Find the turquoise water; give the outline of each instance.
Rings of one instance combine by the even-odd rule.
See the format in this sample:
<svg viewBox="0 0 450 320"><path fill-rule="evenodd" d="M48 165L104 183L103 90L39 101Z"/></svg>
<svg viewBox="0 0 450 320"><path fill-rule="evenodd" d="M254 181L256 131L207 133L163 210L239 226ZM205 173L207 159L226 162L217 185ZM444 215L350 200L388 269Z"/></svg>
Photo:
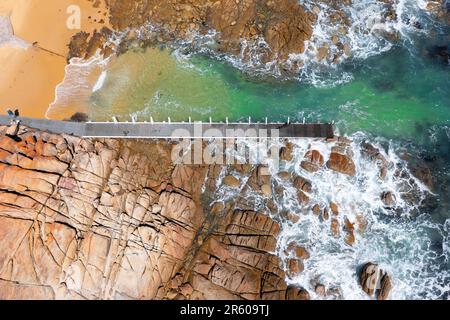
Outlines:
<svg viewBox="0 0 450 320"><path fill-rule="evenodd" d="M449 28L442 27L432 33L420 34L413 40L396 43L392 49L365 59L349 60L336 68L331 68L322 73L322 80L329 80L326 87L314 85L310 81L284 80L267 77L263 79L244 73L227 63L212 57L198 54L182 55L176 50L157 48L131 50L110 62L104 84L91 96L89 112L93 120L110 120L113 115L126 120L133 114L141 121L153 119L163 121L169 117L174 121L198 120L209 121L210 116L214 121L248 121L249 116L254 121L281 121L334 122L339 133L359 139L360 135L381 147L391 159L405 150L430 168L433 175L433 201L424 205L416 215L405 217L388 214L369 201L364 211L374 212L372 228L366 234L363 245L354 248L330 246L326 243L312 253L311 261L318 262L307 269L312 277L324 275L343 288L353 288L348 292L355 292L355 266L373 259L387 267L394 277L396 298L433 298L448 299L450 295L450 185L450 64L434 53L434 47L450 47ZM361 172L362 177L352 182L342 175L335 180L315 178L314 184L321 184L323 202L328 202L337 184L347 186L344 200L377 199L385 186L363 177L365 173ZM313 247L326 238L329 229L323 230L315 224L318 231L304 245ZM300 237L306 231L283 226L281 238L294 235ZM351 188L360 185L370 190L379 190L374 194L366 194L357 187L350 193ZM309 278L300 279L300 284L308 286ZM360 166L373 170L363 159Z"/></svg>
<svg viewBox="0 0 450 320"><path fill-rule="evenodd" d="M133 52L133 63L143 64L147 69L141 71L137 81L131 81L135 78L126 78L124 69L128 69L130 61L123 62L119 60L115 62L103 88L93 96L93 117L99 119L109 119L112 114L123 116L135 113L142 119L148 120L151 115L156 120L166 120L168 116L174 121L183 121L191 117L196 120L208 121L210 116L216 121L224 121L227 116L231 120L246 120L249 116L255 121L264 121L266 117L273 121L287 121L289 116L293 121L324 122L334 121L342 133L351 134L359 130L388 138L407 138L416 137L432 125L444 126L450 123L450 76L449 67L440 62L424 56L412 54L404 48L400 47L357 64L350 63L332 71L335 75L346 72L352 75L353 79L344 84L326 87L318 87L296 81L277 81L273 79L257 80L225 63L202 56L194 56L185 62L177 62L175 57L168 55L165 60L171 59L170 64L177 64L176 68L169 68L153 73L152 62L154 55L144 51ZM117 95L119 90L125 101L120 102L108 100ZM159 81L147 81L151 77L161 77Z"/></svg>

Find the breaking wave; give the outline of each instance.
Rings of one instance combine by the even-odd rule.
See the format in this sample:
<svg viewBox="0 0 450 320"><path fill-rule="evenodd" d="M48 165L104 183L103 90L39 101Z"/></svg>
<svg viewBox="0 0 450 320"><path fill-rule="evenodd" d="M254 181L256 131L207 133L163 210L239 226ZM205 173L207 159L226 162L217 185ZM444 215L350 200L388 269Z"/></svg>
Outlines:
<svg viewBox="0 0 450 320"><path fill-rule="evenodd" d="M106 77L106 67L109 59L105 59L98 53L88 60L77 58L72 58L65 68L65 76L62 82L55 88L55 100L50 104L46 114L46 118L53 118L57 117L61 114L67 115L65 111L69 109L75 111L72 113L86 111L90 99L93 93L101 88Z"/></svg>
<svg viewBox="0 0 450 320"><path fill-rule="evenodd" d="M305 42L305 50L302 54L292 53L286 61L276 61L264 62L264 59L271 50L263 38L250 41L241 39L241 49L239 55L220 54L215 51L217 34L214 30L205 35L193 33L188 41L179 41L174 47L188 55L195 53L205 54L226 62L247 73L256 76L271 76L281 79L293 79L320 87L329 87L339 85L354 80L351 72L343 70L342 65L348 62L356 63L373 56L387 52L396 46L402 46L410 50L415 46L416 40L425 37L435 28L440 28L439 24L427 9L427 0L397 0L387 1L375 0L353 1L348 4L344 4L340 1L308 0L300 0L300 4L317 17L313 30L312 38Z"/></svg>
<svg viewBox="0 0 450 320"><path fill-rule="evenodd" d="M278 209L268 212L281 226L276 253L280 257L285 268L291 253L286 250L293 241L309 251L311 257L304 261L304 271L294 278L287 277L287 283L306 288L314 299L321 299L315 293L315 286L320 282L333 292L328 298L357 299L369 299L359 285L358 268L369 261L377 263L392 275L393 283L392 299L444 299L449 297L450 290L449 253L450 219L443 224L434 221L430 213L422 207L423 200L434 196L428 188L412 175L407 163L398 156L399 146L382 139L369 139L364 133L356 133L350 137L357 173L354 178L325 169L313 174L301 168L300 163L309 149L319 150L327 160L334 144L320 140L307 139L291 140L294 145L294 159L279 166L274 162L268 162L273 192L272 200ZM231 168L227 168L222 171L217 183L218 189L214 195L215 202L219 201L236 203L244 209L267 212L268 199L251 190L246 191L245 186L249 177L242 177ZM336 218L343 227L346 219L355 224L355 242L352 246L345 243L345 231L337 237L331 232L331 220L312 214L311 207L317 203L322 209L328 207L331 201L338 204L340 213ZM309 179L312 183L312 191L306 195L311 199L307 206L300 204L297 198L297 190L290 181L281 180L278 175L281 170ZM379 166L363 153L363 142L369 140L389 162L385 180L380 179ZM221 179L230 174L237 175L242 183L241 190L236 191L222 185ZM386 191L394 192L396 202L395 208L387 208L379 196ZM252 141L243 140L250 150L260 150L261 146Z"/></svg>
<svg viewBox="0 0 450 320"><path fill-rule="evenodd" d="M338 69L340 64L349 60L355 62L367 59L372 56L381 54L390 50L397 45L403 45L408 49L412 47L417 36L427 34L436 23L431 17L429 12L426 8L427 0L400 0L386 1L374 0L352 1L347 6L341 2L303 0L299 2L308 10L316 14L317 18L312 37L305 45L306 49L304 53L291 55L290 63L300 61L303 66L297 79L306 81L318 86L328 86L352 80L351 74Z"/></svg>

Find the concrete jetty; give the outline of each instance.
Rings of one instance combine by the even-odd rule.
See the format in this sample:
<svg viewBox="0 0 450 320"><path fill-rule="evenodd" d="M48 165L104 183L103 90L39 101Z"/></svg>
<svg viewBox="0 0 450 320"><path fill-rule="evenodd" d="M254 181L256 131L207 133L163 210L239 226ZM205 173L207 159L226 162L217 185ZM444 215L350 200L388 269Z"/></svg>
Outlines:
<svg viewBox="0 0 450 320"><path fill-rule="evenodd" d="M328 123L324 124L289 123L254 123L250 121L247 123L226 123L204 122L113 122L80 122L58 121L43 119L38 119L18 117L22 125L41 130L61 134L67 134L89 138L109 138L132 139L168 139L185 138L189 137L194 138L212 138L229 137L262 138L265 134L269 138L334 138L334 130L333 125ZM0 116L0 125L9 125L11 120L9 116Z"/></svg>

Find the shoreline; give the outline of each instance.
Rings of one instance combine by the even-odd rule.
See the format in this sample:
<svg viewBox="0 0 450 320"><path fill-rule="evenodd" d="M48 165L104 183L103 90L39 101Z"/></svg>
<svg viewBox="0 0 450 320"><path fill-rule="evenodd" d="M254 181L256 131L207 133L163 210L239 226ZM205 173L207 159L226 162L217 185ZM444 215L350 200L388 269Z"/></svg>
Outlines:
<svg viewBox="0 0 450 320"><path fill-rule="evenodd" d="M23 116L45 118L50 104L55 100L57 87L64 79L70 40L73 35L81 31L90 33L109 24L106 9L101 7L95 8L91 0L50 0L50 4L43 6L40 1L6 0L0 6L0 16L9 17L13 31L13 36L29 44L26 48L16 46L11 42L0 44L0 96L0 105L4 108L19 109ZM81 10L81 30L71 30L66 27L66 21L69 16L66 12L69 5L78 5ZM106 22L100 23L103 18Z"/></svg>

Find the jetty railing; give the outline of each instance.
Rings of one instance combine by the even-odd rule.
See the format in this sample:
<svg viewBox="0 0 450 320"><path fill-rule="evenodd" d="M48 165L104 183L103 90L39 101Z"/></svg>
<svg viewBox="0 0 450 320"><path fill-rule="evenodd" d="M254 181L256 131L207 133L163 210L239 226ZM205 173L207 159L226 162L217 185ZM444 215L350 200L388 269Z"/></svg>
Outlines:
<svg viewBox="0 0 450 320"><path fill-rule="evenodd" d="M129 121L121 122L117 117L113 117L111 122L75 122L19 117L21 125L45 131L61 134L66 134L90 138L107 138L152 139L199 138L228 138L232 137L253 138L261 138L261 133L265 132L268 138L334 138L334 128L333 123L299 123L291 122L289 118L284 122L269 122L266 118L266 122L253 122L251 118L242 122L231 122L226 119L222 122L213 122L211 118L209 122L194 121L190 118L185 122L173 122L169 117L167 121L157 122L151 118L146 121L139 122L137 117L132 117ZM0 125L9 125L13 119L7 116L0 116Z"/></svg>

